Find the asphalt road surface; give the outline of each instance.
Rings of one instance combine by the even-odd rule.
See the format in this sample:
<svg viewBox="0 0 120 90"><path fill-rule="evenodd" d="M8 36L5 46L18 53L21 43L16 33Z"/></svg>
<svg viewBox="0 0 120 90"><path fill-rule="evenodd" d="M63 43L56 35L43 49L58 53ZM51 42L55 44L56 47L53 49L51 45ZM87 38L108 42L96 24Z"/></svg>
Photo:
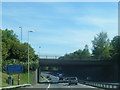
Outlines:
<svg viewBox="0 0 120 90"><path fill-rule="evenodd" d="M32 89L35 88L33 89L46 90L60 90L58 89L62 90L60 89L67 90L65 89L70 90L77 90L75 89L79 90L85 88L83 89L88 88L89 88L93 90L95 89L96 90L101 90L94 87L81 84L78 83L78 85L68 85L68 83L59 83L59 78L56 76L52 75L47 72L45 72L40 74L42 75L40 76L44 77L45 80L42 82L36 85L29 87L29 89L32 88ZM48 75L51 79L51 80L47 78Z"/></svg>

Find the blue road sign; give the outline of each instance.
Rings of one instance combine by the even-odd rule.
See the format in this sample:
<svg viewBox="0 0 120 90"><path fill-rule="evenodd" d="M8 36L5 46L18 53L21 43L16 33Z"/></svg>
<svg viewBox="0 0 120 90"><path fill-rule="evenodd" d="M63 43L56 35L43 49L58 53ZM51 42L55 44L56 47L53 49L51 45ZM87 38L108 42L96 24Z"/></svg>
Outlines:
<svg viewBox="0 0 120 90"><path fill-rule="evenodd" d="M6 72L9 73L22 73L23 70L22 65L6 65Z"/></svg>

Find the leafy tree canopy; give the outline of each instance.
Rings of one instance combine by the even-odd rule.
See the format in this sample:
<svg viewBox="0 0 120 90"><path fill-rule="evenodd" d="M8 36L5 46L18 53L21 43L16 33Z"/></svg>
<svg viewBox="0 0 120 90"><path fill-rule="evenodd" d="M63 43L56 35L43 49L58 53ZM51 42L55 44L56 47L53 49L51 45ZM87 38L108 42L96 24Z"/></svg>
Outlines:
<svg viewBox="0 0 120 90"><path fill-rule="evenodd" d="M16 59L20 60L21 61L26 62L28 57L28 45L29 47L29 53L30 59L32 62L33 58L35 60L34 58L36 58L36 56L33 48L29 45L27 44L29 43L20 43L19 38L18 40L17 35L12 31L14 30L10 30L6 29L7 30L2 30L2 49L3 47L2 52L3 60Z"/></svg>
<svg viewBox="0 0 120 90"><path fill-rule="evenodd" d="M101 33L97 34L97 36L95 36L93 42L92 40L93 48L92 53L95 59L101 59L99 60L106 59L110 59L110 52L109 54L110 47L110 43L108 38L107 33L103 32L99 32Z"/></svg>
<svg viewBox="0 0 120 90"><path fill-rule="evenodd" d="M112 50L111 51L111 55L113 59L117 59L117 61L120 57L120 36L115 36L111 42Z"/></svg>
<svg viewBox="0 0 120 90"><path fill-rule="evenodd" d="M85 45L85 48L82 50L80 50L80 49L72 53L68 54L66 54L66 55L59 58L59 59L68 60L86 60L90 59L91 56L89 50L88 49L88 45Z"/></svg>

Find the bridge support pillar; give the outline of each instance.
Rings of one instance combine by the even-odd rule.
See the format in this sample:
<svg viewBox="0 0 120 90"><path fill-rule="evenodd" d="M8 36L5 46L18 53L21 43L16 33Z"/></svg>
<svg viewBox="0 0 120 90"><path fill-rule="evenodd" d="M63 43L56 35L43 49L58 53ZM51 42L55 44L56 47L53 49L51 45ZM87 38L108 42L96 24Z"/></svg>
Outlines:
<svg viewBox="0 0 120 90"><path fill-rule="evenodd" d="M40 80L40 76L41 72L40 67L36 69L38 70L36 71L37 73L37 83L41 82L38 80Z"/></svg>
<svg viewBox="0 0 120 90"><path fill-rule="evenodd" d="M34 85L37 84L38 81L36 80L38 80L37 75L37 68L34 73L33 82Z"/></svg>

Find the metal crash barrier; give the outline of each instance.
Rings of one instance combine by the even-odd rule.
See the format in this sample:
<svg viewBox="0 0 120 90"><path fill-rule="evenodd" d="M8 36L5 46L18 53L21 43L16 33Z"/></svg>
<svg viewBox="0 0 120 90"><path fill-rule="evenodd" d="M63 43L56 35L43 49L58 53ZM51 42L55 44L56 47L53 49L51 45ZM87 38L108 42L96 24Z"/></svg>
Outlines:
<svg viewBox="0 0 120 90"><path fill-rule="evenodd" d="M120 89L120 83L109 83L101 82L97 82L85 81L81 81L80 79L79 83L87 85L96 87L106 89Z"/></svg>

